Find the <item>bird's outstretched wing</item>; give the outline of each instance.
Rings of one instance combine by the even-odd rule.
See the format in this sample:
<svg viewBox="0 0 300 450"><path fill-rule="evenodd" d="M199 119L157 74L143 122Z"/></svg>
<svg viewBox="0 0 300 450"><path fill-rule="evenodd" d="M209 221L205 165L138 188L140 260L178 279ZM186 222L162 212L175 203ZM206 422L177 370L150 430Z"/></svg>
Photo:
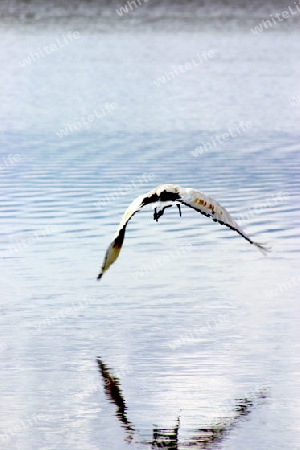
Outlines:
<svg viewBox="0 0 300 450"><path fill-rule="evenodd" d="M212 218L212 220L228 227L240 234L244 238L251 244L258 248L263 254L267 254L270 250L270 248L264 244L259 243L252 240L242 229L232 217L226 209L219 204L216 200L209 196L201 192L194 189L188 188L181 188L181 198L180 203L192 208L204 215Z"/></svg>
<svg viewBox="0 0 300 450"><path fill-rule="evenodd" d="M126 228L128 222L134 214L142 208L143 204L142 203L143 199L142 195L133 201L126 210L115 235L113 240L108 247L105 255L100 273L98 275L97 279L101 278L103 274L118 257L123 244Z"/></svg>
<svg viewBox="0 0 300 450"><path fill-rule="evenodd" d="M162 215L165 208L173 204L179 205L182 204L192 208L197 211L206 216L211 217L214 221L226 226L237 232L249 242L254 245L265 254L270 250L267 246L254 241L247 235L230 215L227 210L220 205L215 199L196 190L191 188L183 188L179 186L170 184L164 184L150 191L146 194L135 199L126 210L115 235L113 240L107 249L100 273L99 272L98 279L102 277L103 274L118 257L123 244L127 224L133 215L145 206L150 205L154 208L158 204L162 205L162 209L158 214L155 209L154 218L156 221Z"/></svg>

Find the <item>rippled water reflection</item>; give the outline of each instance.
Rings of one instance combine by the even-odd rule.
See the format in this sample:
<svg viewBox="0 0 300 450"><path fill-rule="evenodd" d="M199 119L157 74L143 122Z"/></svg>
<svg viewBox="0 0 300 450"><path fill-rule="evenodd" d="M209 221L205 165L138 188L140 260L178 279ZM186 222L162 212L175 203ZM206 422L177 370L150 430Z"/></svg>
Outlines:
<svg viewBox="0 0 300 450"><path fill-rule="evenodd" d="M295 449L299 444L298 425L299 319L298 293L299 228L299 135L296 122L299 109L288 106L288 99L295 89L288 80L297 73L293 32L274 31L254 44L246 29L219 31L138 34L131 32L100 34L82 29L78 45L56 53L23 70L17 62L42 42L49 42L65 31L57 26L51 31L30 25L21 30L6 27L2 34L6 46L0 54L8 70L1 78L6 88L6 101L1 103L1 232L0 236L1 276L1 449L120 449L131 448L144 448L165 433L180 450L198 441L198 448L240 449L249 448ZM165 181L193 187L212 195L236 217L249 235L273 245L273 252L267 259L234 233L185 208L181 218L170 208L157 225L149 211L141 212L130 222L121 256L98 284L96 278L104 253L125 208L134 197ZM218 56L200 72L190 72L156 92L150 83L155 77L192 56L201 48L214 48ZM109 100L119 104L115 114L60 139L56 131ZM191 151L242 121L251 121L253 127L194 158ZM119 380L122 396L117 404L102 380ZM212 439L216 425L228 421L218 440ZM9 155L20 155L11 164ZM275 45L277 54L267 51ZM267 392L263 399L256 393ZM204 435L210 433L206 445Z"/></svg>

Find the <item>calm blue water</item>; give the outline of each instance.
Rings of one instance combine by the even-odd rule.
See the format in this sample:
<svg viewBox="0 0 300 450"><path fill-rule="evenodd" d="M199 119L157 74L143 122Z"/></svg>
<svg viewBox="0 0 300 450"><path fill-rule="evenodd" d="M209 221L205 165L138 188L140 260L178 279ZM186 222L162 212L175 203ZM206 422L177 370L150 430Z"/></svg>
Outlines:
<svg viewBox="0 0 300 450"><path fill-rule="evenodd" d="M207 25L205 29L160 29L123 27L106 30L76 19L66 24L52 26L29 22L19 27L5 24L1 32L1 108L1 232L0 236L1 292L0 358L1 362L1 421L0 440L2 449L42 449L114 450L150 448L153 428L172 429L180 416L177 448L258 449L300 449L299 422L299 246L300 242L299 183L299 104L291 105L289 99L298 93L299 65L299 32L292 23L254 37L248 24L233 26ZM249 235L272 245L272 254L266 258L233 232L186 208L179 219L176 208L168 209L157 225L150 211L142 211L130 222L121 256L99 283L95 281L106 249L125 209L134 197L164 182L197 188L213 196L235 216ZM200 444L199 429L234 415L234 403L243 397L254 401L249 414L239 419L217 443ZM126 407L126 421L106 391L96 362L99 356L112 375L118 377ZM215 57L157 87L153 81L199 54L213 49ZM20 62L29 54L77 30L81 37L22 68ZM209 144L230 130L235 135L210 148ZM72 124L94 114L95 119L72 131ZM98 118L107 103L117 103L117 108ZM195 157L192 151L206 144L207 150ZM252 124L243 132L241 122ZM61 129L68 131L60 138Z"/></svg>

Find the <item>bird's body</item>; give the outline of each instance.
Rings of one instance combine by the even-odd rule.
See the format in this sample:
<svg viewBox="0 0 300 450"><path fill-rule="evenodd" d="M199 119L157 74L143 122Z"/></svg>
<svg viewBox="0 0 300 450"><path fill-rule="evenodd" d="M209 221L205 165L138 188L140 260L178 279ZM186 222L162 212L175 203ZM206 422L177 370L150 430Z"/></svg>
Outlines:
<svg viewBox="0 0 300 450"><path fill-rule="evenodd" d="M181 216L180 206L185 205L195 210L208 217L212 217L212 220L228 227L240 234L244 238L264 253L268 252L269 248L252 240L241 228L231 216L226 209L221 206L215 199L201 192L191 188L183 188L177 185L169 184L163 184L143 195L136 198L129 206L125 212L113 240L107 249L100 273L99 272L98 279L102 277L103 274L118 257L123 244L127 224L134 214L147 205L151 205L154 209L154 220L158 220L164 213L165 209L175 204L178 208ZM162 208L157 211L158 207Z"/></svg>

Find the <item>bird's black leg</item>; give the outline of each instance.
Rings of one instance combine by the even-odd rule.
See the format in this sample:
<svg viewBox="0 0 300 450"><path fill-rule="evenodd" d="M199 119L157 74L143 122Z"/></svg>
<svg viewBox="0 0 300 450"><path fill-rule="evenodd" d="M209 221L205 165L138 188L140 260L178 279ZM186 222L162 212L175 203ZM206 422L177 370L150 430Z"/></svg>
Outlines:
<svg viewBox="0 0 300 450"><path fill-rule="evenodd" d="M182 213L181 214L181 209L180 204L176 204L177 208L178 208L180 217L181 217Z"/></svg>
<svg viewBox="0 0 300 450"><path fill-rule="evenodd" d="M157 213L157 209L155 207L153 217L158 223L158 219L164 214L164 210L167 208L172 207L172 205L168 205L164 207L159 211Z"/></svg>

